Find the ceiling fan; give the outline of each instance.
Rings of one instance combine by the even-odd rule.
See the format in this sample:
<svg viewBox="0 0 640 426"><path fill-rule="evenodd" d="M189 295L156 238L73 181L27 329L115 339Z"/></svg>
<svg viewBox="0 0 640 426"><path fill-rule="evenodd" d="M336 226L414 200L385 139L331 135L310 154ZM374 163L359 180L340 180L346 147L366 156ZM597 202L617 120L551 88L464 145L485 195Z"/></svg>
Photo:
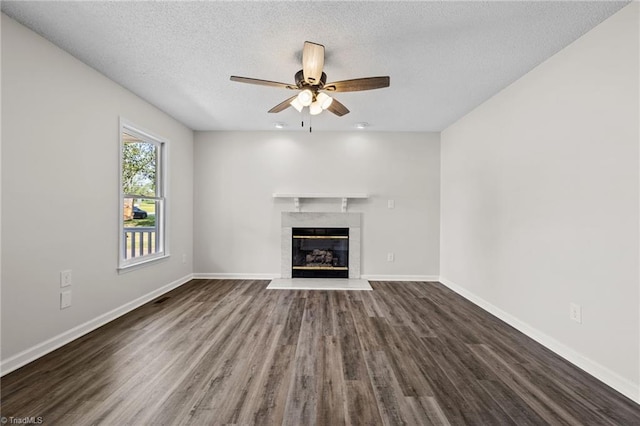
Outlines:
<svg viewBox="0 0 640 426"><path fill-rule="evenodd" d="M292 106L301 113L304 107L309 107L310 115L317 115L324 110L328 110L338 116L342 116L350 112L344 105L324 92L346 92L361 91L389 87L391 78L387 76L361 78L339 81L331 83L326 83L327 75L323 72L324 60L324 45L306 41L302 53L302 69L295 74L295 84L289 84L251 78L235 76L229 77L232 81L287 89L299 91L299 93L285 100L268 111L270 113L278 113Z"/></svg>

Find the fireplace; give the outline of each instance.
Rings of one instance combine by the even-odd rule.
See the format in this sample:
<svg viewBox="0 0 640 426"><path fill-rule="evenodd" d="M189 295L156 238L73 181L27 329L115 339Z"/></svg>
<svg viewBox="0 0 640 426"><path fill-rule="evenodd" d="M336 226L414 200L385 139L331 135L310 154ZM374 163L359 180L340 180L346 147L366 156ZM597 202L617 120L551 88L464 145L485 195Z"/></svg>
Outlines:
<svg viewBox="0 0 640 426"><path fill-rule="evenodd" d="M293 279L293 253L294 235L305 235L298 232L294 233L295 230L316 228L334 229L342 229L342 233L337 236L348 238L338 238L342 244L346 244L348 254L343 256L332 249L331 257L336 257L345 264L337 263L337 267L348 268L340 274L350 279L360 279L361 258L360 254L361 244L361 213L349 212L338 213L328 212L281 212L281 279ZM317 243L325 238L302 238L305 248L312 239ZM336 269L332 264L332 269L325 269L324 277L330 274L326 273ZM300 271L314 271L310 269L298 269L296 273L297 278ZM331 232L315 236L333 235ZM326 247L315 247L319 250L326 250ZM297 262L295 266L304 266ZM323 253L316 252L319 257ZM326 262L326 252L325 257L324 262Z"/></svg>
<svg viewBox="0 0 640 426"><path fill-rule="evenodd" d="M293 278L349 278L349 228L292 228L292 240L291 273Z"/></svg>

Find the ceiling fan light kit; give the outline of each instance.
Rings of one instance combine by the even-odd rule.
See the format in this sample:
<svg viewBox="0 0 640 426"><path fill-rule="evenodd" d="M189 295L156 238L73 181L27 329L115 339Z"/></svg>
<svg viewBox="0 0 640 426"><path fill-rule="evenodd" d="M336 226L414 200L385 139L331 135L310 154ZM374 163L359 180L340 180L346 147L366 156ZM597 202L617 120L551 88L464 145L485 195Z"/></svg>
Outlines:
<svg viewBox="0 0 640 426"><path fill-rule="evenodd" d="M302 112L302 111L304 107L297 97L295 97L290 103L291 106L295 108L298 112Z"/></svg>
<svg viewBox="0 0 640 426"><path fill-rule="evenodd" d="M322 110L326 110L331 104L333 100L334 99L322 92L319 92L317 96L317 102L319 102L321 106Z"/></svg>
<svg viewBox="0 0 640 426"><path fill-rule="evenodd" d="M313 101L313 94L310 89L307 89L303 90L298 94L297 99L303 107L307 107L311 105Z"/></svg>
<svg viewBox="0 0 640 426"><path fill-rule="evenodd" d="M310 115L316 115L327 110L338 116L342 116L350 112L343 104L324 92L347 92L371 90L390 86L390 76L360 78L330 83L326 83L327 75L323 72L324 62L324 45L306 41L304 45L302 59L302 69L295 74L295 84L289 84L244 77L231 76L232 81L273 87L284 88L290 90L300 90L299 94L284 101L272 108L268 113L276 113L282 111L290 106L294 107L298 112L302 112L305 107L309 107Z"/></svg>
<svg viewBox="0 0 640 426"><path fill-rule="evenodd" d="M319 102L318 101L314 101L310 106L309 108L311 116L312 115L316 115L320 114L323 110Z"/></svg>

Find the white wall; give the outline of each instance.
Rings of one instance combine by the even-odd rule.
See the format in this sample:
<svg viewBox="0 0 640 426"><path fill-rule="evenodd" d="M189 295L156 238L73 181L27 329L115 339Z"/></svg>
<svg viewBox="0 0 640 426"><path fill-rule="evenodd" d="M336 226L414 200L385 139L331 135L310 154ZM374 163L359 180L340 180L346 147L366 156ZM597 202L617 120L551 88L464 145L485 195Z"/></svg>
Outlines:
<svg viewBox="0 0 640 426"><path fill-rule="evenodd" d="M506 319L629 396L638 398L639 352L639 211L638 4L634 2L444 131L442 135L441 276L447 284ZM582 305L583 324L569 321L569 302Z"/></svg>
<svg viewBox="0 0 640 426"><path fill-rule="evenodd" d="M265 276L278 277L280 273L280 212L293 210L293 202L289 200L273 200L273 192L307 192L316 193L355 192L372 194L370 199L350 202L348 211L363 213L362 244L362 276L373 278L394 278L438 277L439 262L439 134L427 133L308 132L303 130L263 132L195 132L195 238L195 271L197 275ZM339 200L303 204L302 211L340 211ZM395 263L386 261L387 252L395 252ZM395 200L395 209L387 209L388 199Z"/></svg>
<svg viewBox="0 0 640 426"><path fill-rule="evenodd" d="M169 284L176 285L189 277L192 271L193 199L193 132L181 124L3 14L2 19L2 357L3 373L93 326L116 308L131 307L132 302ZM117 274L118 238L118 181L119 115L169 140L169 225L171 258L124 274ZM59 308L59 270L73 270L73 305L64 311ZM187 263L182 263L182 254L187 254Z"/></svg>

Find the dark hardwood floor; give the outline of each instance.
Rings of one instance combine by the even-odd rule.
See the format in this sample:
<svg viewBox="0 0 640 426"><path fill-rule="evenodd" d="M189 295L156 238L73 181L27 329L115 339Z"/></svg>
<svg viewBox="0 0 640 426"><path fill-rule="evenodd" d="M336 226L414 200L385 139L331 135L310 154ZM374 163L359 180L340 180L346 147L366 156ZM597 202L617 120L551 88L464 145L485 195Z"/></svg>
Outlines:
<svg viewBox="0 0 640 426"><path fill-rule="evenodd" d="M372 282L373 292L265 290L269 281L195 280L2 378L1 415L9 418L40 417L47 425L168 425L181 424L204 425L333 425L348 424L377 425L465 424L492 425L639 425L640 407L438 283L402 283Z"/></svg>

